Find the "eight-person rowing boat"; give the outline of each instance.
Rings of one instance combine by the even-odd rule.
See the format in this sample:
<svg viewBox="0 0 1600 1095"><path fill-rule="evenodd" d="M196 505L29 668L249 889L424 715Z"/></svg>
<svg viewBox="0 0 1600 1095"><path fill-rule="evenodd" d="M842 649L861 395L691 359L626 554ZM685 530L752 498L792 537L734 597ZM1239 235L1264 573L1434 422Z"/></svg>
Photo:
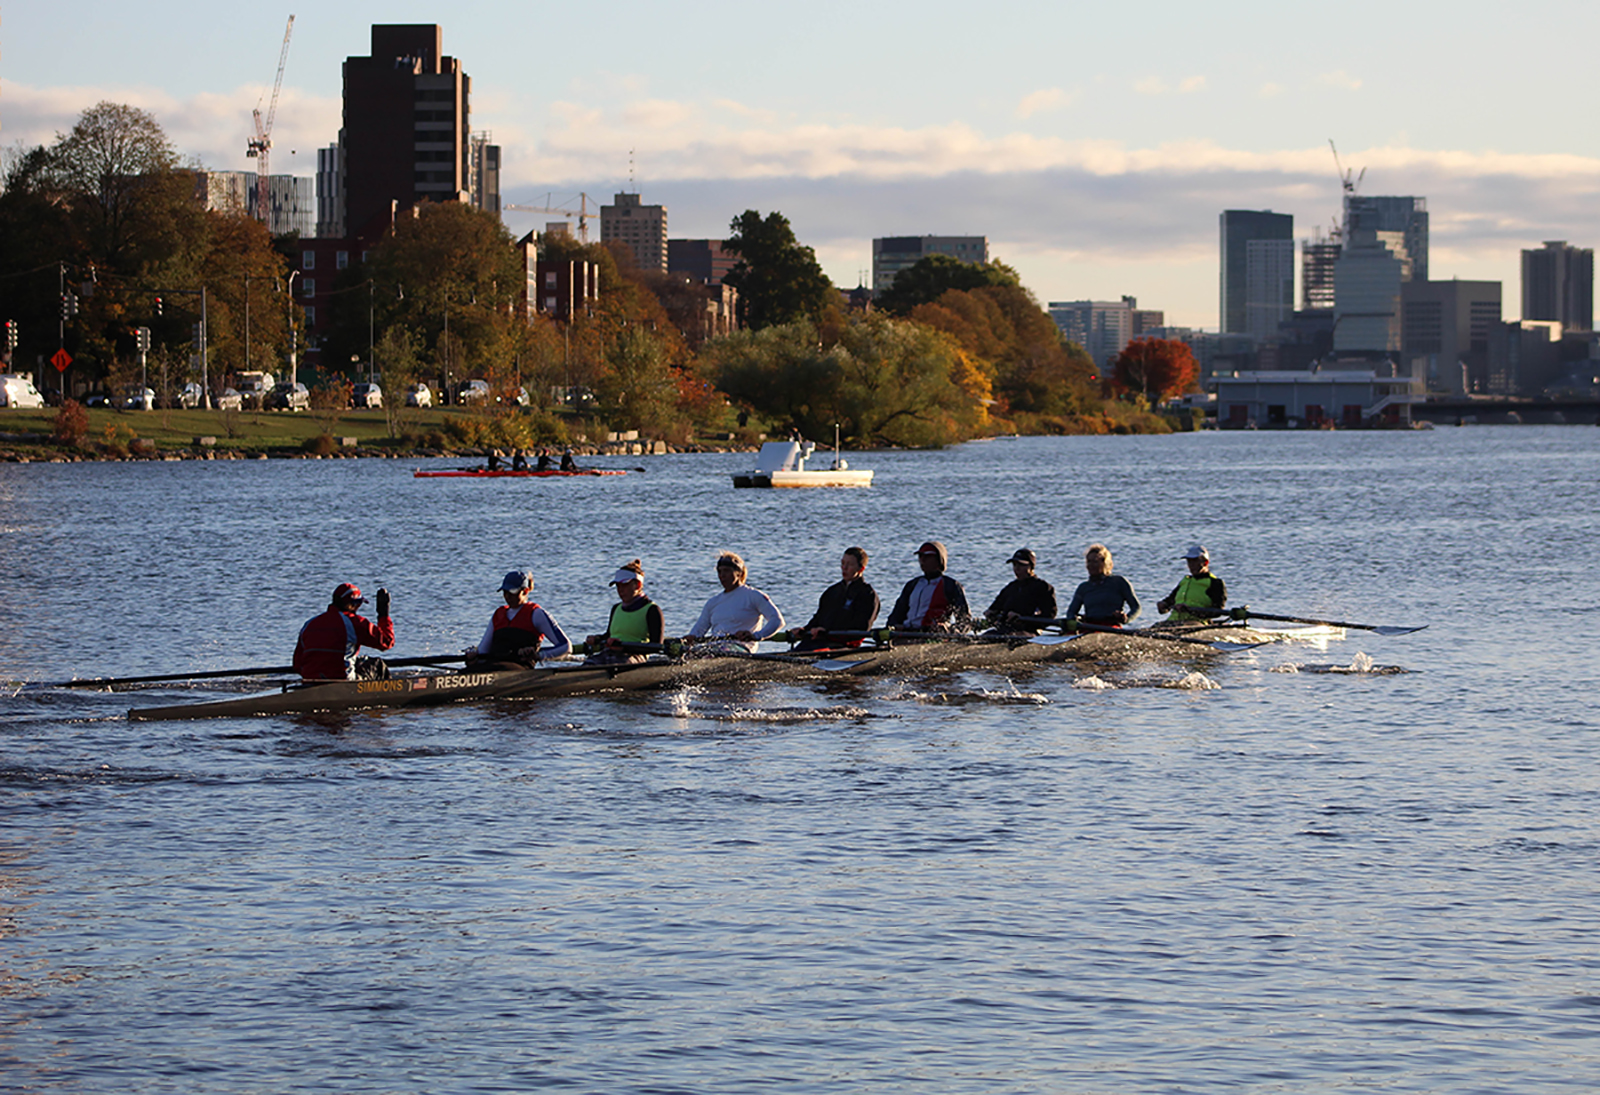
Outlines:
<svg viewBox="0 0 1600 1095"><path fill-rule="evenodd" d="M259 695L129 711L134 719L199 718L368 709L743 681L800 679L834 674L921 673L1056 661L1126 661L1153 657L1182 658L1245 650L1297 633L1251 627L1250 617L1320 628L1320 639L1351 626L1389 635L1412 631L1226 608L1222 581L1209 573L1209 554L1197 543L1184 554L1191 572L1159 606L1171 616L1153 627L1125 627L1140 607L1128 582L1112 572L1109 550L1093 544L1084 558L1091 579L1079 586L1065 617L1057 617L1054 588L1034 574L1036 555L1024 547L1007 560L1016 576L978 621L970 616L962 584L946 572L949 554L942 542L928 541L914 552L922 573L902 589L885 629L874 628L880 600L864 578L868 553L852 546L841 560L841 580L822 594L816 614L802 627L787 630L783 614L767 595L748 585L745 561L734 551L720 552L715 567L722 590L707 601L695 625L681 639L667 638L660 606L643 594L644 565L636 558L613 573L619 602L604 633L590 636L580 657L551 613L533 601L534 575L523 568L508 572L499 589L503 600L478 644L464 653L466 669L437 669L449 657L402 659L394 665L429 665L429 669L395 676L382 658L358 655L363 645L384 652L396 641L387 589L378 590L376 624L361 617L362 592L350 582L338 585L327 609L303 627L292 666L302 679ZM173 677L67 682L70 686L111 687L121 683L177 679ZM760 649L759 643L789 642L785 652ZM276 667L239 676L283 671Z"/></svg>

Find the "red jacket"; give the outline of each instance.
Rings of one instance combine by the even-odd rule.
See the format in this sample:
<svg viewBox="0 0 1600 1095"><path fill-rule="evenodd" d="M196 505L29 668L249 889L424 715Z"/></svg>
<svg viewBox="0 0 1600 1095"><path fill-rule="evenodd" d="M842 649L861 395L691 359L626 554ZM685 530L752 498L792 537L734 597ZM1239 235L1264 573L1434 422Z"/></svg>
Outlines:
<svg viewBox="0 0 1600 1095"><path fill-rule="evenodd" d="M394 630L391 617L380 616L376 625L352 612L343 612L331 606L327 611L312 618L302 627L293 658L294 669L306 680L354 679L356 654L361 645L385 651L394 645Z"/></svg>

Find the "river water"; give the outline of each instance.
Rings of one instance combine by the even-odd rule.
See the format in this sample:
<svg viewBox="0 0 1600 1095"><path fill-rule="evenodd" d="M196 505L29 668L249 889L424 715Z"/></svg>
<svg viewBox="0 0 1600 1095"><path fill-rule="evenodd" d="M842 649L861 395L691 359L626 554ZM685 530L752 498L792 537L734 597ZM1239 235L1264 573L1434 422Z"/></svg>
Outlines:
<svg viewBox="0 0 1600 1095"><path fill-rule="evenodd" d="M714 552L740 550L757 585L800 622L852 543L866 547L886 611L924 538L943 539L973 601L983 606L1009 577L1010 551L1031 545L1066 603L1089 541L1103 540L1149 607L1183 574L1180 552L1203 539L1235 602L1267 612L1429 628L1399 639L1362 632L1202 658L736 687L317 718L129 724L128 706L214 697L226 686L163 686L132 694L6 686L0 704L0 1088L21 1092L985 1092L1592 1092L1600 1082L1600 719L1595 715L1600 429L1486 426L1410 433L1213 433L1158 437L999 440L933 453L862 453L878 481L867 491L734 491L728 479L750 456L612 459L628 476L550 481L415 480L398 460L0 466L0 681L285 664L299 626L343 579L392 590L400 655L458 651L482 633L506 569L533 568L537 598L576 636L602 627L616 565L638 555L672 632L684 631L715 587Z"/></svg>

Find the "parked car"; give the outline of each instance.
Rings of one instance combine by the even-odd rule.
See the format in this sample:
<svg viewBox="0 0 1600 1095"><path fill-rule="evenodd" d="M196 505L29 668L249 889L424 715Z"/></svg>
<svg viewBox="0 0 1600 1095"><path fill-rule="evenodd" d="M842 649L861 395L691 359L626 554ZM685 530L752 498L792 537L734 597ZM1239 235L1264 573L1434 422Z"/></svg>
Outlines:
<svg viewBox="0 0 1600 1095"><path fill-rule="evenodd" d="M509 403L518 406L525 407L530 404L530 398L526 386L521 386L504 395L496 396L496 403Z"/></svg>
<svg viewBox="0 0 1600 1095"><path fill-rule="evenodd" d="M155 392L147 387L141 387L136 385L127 389L123 399L122 406L126 409L148 411L153 410L155 403Z"/></svg>
<svg viewBox="0 0 1600 1095"><path fill-rule="evenodd" d="M457 389L457 402L461 404L485 403L490 397L490 388L486 381L474 379L463 382Z"/></svg>
<svg viewBox="0 0 1600 1095"><path fill-rule="evenodd" d="M179 393L178 400L180 407L191 409L199 407L203 399L203 392L199 384L194 382L188 382Z"/></svg>
<svg viewBox="0 0 1600 1095"><path fill-rule="evenodd" d="M85 407L92 408L109 408L112 404L111 396L102 390L87 394L82 402Z"/></svg>
<svg viewBox="0 0 1600 1095"><path fill-rule="evenodd" d="M373 383L357 383L352 390L351 406L355 408L381 408L383 404L381 387Z"/></svg>
<svg viewBox="0 0 1600 1095"><path fill-rule="evenodd" d="M416 407L422 408L431 407L433 403L432 393L427 384L419 382L408 387L405 396L405 406Z"/></svg>
<svg viewBox="0 0 1600 1095"><path fill-rule="evenodd" d="M304 384L297 383L290 385L278 385L271 394L271 406L276 409L295 411L305 410L309 408L309 392Z"/></svg>
<svg viewBox="0 0 1600 1095"><path fill-rule="evenodd" d="M45 405L45 399L33 384L31 377L24 374L0 374L0 406L19 408L39 408Z"/></svg>
<svg viewBox="0 0 1600 1095"><path fill-rule="evenodd" d="M240 374L240 385L239 390L246 406L258 409L266 407L269 395L276 388L276 380L270 372L247 371Z"/></svg>
<svg viewBox="0 0 1600 1095"><path fill-rule="evenodd" d="M243 409L243 399L241 393L229 386L220 395L215 398L215 406L217 410L231 411L239 411Z"/></svg>

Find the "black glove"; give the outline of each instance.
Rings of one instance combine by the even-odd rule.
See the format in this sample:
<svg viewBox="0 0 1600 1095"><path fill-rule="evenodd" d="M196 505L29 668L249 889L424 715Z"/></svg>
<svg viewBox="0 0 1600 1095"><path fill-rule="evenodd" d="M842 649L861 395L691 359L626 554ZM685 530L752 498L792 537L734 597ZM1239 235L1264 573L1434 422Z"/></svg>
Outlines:
<svg viewBox="0 0 1600 1095"><path fill-rule="evenodd" d="M390 615L390 596L385 588L381 588L377 591L376 598L376 609L378 617L386 617Z"/></svg>

